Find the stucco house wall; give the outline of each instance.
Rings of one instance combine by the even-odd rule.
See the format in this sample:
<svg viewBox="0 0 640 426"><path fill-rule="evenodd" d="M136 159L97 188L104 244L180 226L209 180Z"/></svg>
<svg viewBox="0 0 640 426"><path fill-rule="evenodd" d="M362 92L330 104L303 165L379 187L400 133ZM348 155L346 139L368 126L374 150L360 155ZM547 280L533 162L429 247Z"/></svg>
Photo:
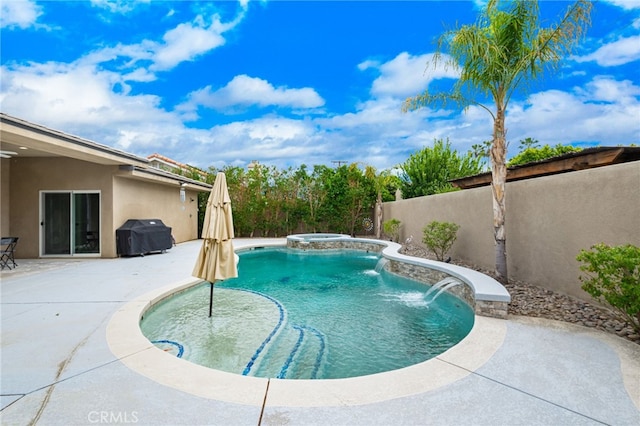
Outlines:
<svg viewBox="0 0 640 426"><path fill-rule="evenodd" d="M129 219L162 219L164 224L172 228L172 235L177 243L197 239L197 215L198 211L197 192L192 190L185 190L185 202L180 201L180 186L175 184L171 185L162 185L114 175L113 184L114 191L113 218L116 229Z"/></svg>
<svg viewBox="0 0 640 426"><path fill-rule="evenodd" d="M40 210L40 191L80 190L93 191L100 191L101 206L112 204L111 177L115 166L105 166L67 158L10 158L10 180L11 184L10 201L11 208L10 213L11 235L20 237L18 256L23 257L39 257ZM100 235L104 236L111 221L103 215ZM106 254L116 246L111 247L108 239L103 238L102 250Z"/></svg>
<svg viewBox="0 0 640 426"><path fill-rule="evenodd" d="M2 236L9 236L9 220L8 220L10 209L10 187L9 183L10 177L10 163L9 159L0 159L0 232Z"/></svg>
<svg viewBox="0 0 640 426"><path fill-rule="evenodd" d="M615 245L630 243L640 247L640 161L626 163L507 183L506 202L507 257L509 277L588 300L590 296L581 289L579 263L575 259L580 250L600 242ZM422 245L422 227L434 220L459 223L458 238L450 252L451 256L490 270L495 268L495 254L493 232L492 196L490 186L385 203L383 204L383 221L395 218L402 222L400 243L412 235L414 244Z"/></svg>

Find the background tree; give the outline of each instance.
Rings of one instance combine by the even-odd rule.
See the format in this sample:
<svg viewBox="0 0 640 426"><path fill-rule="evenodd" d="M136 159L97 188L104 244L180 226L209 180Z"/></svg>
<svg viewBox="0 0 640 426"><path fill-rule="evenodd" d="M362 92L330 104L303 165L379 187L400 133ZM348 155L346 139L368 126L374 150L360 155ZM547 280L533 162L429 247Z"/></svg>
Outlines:
<svg viewBox="0 0 640 426"><path fill-rule="evenodd" d="M331 170L327 167L322 165L315 165L312 172L309 176L306 170L306 166L303 165L299 171L299 180L301 184L299 196L304 200L305 210L303 217L303 221L307 227L309 227L311 232L316 232L320 229L322 208L327 197L327 189L323 177Z"/></svg>
<svg viewBox="0 0 640 426"><path fill-rule="evenodd" d="M232 211L234 222L234 231L236 236L248 235L252 228L252 225L249 216L248 201L250 198L248 193L246 172L243 168L234 166L228 166L221 171L225 173L228 188L231 200ZM215 179L216 174L214 168L210 168L210 173L209 175L211 182L207 179L208 183L212 184ZM199 210L199 215L204 215L206 207L206 199L203 207L201 203ZM208 194L205 195L208 199Z"/></svg>
<svg viewBox="0 0 640 426"><path fill-rule="evenodd" d="M371 209L374 207L376 196L375 179L369 179L364 171L360 169L355 162L348 167L347 182L348 180L348 190L347 199L349 204L348 215L346 219L350 225L349 234L355 237L356 233L356 227L361 224L363 219L370 216Z"/></svg>
<svg viewBox="0 0 640 426"><path fill-rule="evenodd" d="M393 176L389 170L384 170L379 173L378 174L376 169L370 165L365 168L365 174L366 178L373 182L374 189L376 194L376 199L374 211L375 235L378 240L382 235L382 226L383 222L382 205L383 201L393 201L395 198L394 192L400 187L400 181L398 177L394 175Z"/></svg>
<svg viewBox="0 0 640 426"><path fill-rule="evenodd" d="M490 152L492 141L484 141L479 144L472 144L471 151L475 157L481 160L483 166L483 170L490 170L490 167L488 166L488 162L490 159Z"/></svg>
<svg viewBox="0 0 640 426"><path fill-rule="evenodd" d="M521 151L530 148L534 148L539 146L539 141L530 137L527 137L527 138L520 140L520 143L519 148Z"/></svg>
<svg viewBox="0 0 640 426"><path fill-rule="evenodd" d="M559 144L553 147L547 144L541 147L534 145L527 146L521 145L524 149L511 159L508 163L508 167L539 161L572 152L578 152L582 150L581 148L570 146L572 145L565 145Z"/></svg>
<svg viewBox="0 0 640 426"><path fill-rule="evenodd" d="M367 180L363 172L356 163L349 165L343 165L334 169L328 168L324 169L321 177L326 193L325 201L321 207L321 220L325 224L326 230L353 235L355 232L356 224L364 218L365 211L368 216L375 200L375 191L373 182Z"/></svg>
<svg viewBox="0 0 640 426"><path fill-rule="evenodd" d="M470 152L461 156L456 150L452 150L449 140L444 141L440 139L434 141L434 147L426 147L410 156L408 160L399 166L401 171L400 182L400 188L405 199L457 190L448 180L477 174L482 171L482 160Z"/></svg>
<svg viewBox="0 0 640 426"><path fill-rule="evenodd" d="M343 165L334 169L328 167L322 170L322 174L320 177L322 184L326 191L326 198L319 211L319 217L323 225L323 231L332 231L342 233L348 232L348 226L343 219L346 215L348 186L347 179L347 166Z"/></svg>
<svg viewBox="0 0 640 426"><path fill-rule="evenodd" d="M305 202L301 195L303 190L304 180L300 171L304 165L296 170L289 168L283 179L280 180L280 184L283 188L284 205L283 206L283 223L282 230L286 236L295 232L301 224L307 211Z"/></svg>
<svg viewBox="0 0 640 426"><path fill-rule="evenodd" d="M538 76L548 66L557 66L564 56L570 54L590 23L591 1L579 0L571 4L559 21L546 27L539 22L538 2L534 0L519 0L509 1L489 0L475 24L465 25L446 32L439 38L437 50L432 63L435 67L441 63L460 70L460 77L450 92L431 93L427 91L420 95L406 100L403 106L403 110L413 110L428 105L442 105L452 101L465 108L473 104L477 105L489 112L493 120L493 134L490 155L491 162L494 227L494 237L496 244L496 272L500 281L506 283L508 279L506 253L505 210L506 160L507 155L505 113L513 93ZM493 108L483 105L481 96L488 96L493 102Z"/></svg>

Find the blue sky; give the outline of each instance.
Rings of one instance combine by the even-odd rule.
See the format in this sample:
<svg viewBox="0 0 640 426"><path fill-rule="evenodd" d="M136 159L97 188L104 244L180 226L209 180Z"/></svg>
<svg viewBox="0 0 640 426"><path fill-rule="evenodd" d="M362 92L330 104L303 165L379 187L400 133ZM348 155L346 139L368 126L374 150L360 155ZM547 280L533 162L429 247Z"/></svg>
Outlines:
<svg viewBox="0 0 640 426"><path fill-rule="evenodd" d="M155 152L198 167L245 166L253 160L280 168L348 161L387 170L406 160L411 153L433 144L434 138L449 138L453 147L465 153L472 145L491 139L491 117L478 107L467 110L426 108L404 114L401 101L439 83L454 82L454 70L426 69L439 35L456 24L474 23L481 1L291 1L138 1L29 1L1 0L1 111L15 116L145 157ZM640 0L601 0L595 4L590 28L574 55L513 98L507 113L509 156L517 154L519 141L529 136L543 143L583 146L640 144ZM571 4L566 1L541 1L542 20L552 21Z"/></svg>

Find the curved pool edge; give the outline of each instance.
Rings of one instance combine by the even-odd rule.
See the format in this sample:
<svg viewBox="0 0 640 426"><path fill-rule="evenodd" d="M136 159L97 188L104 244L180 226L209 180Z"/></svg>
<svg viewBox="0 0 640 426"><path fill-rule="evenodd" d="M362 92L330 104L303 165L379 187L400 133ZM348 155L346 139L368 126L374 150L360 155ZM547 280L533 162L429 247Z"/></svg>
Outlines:
<svg viewBox="0 0 640 426"><path fill-rule="evenodd" d="M444 272L455 277L464 280L474 291L476 300L483 301L492 301L509 303L511 299L510 295L504 286L491 277L475 270L452 264L428 259L414 257L398 253L402 246L400 244L391 242L385 242L386 248L382 250L382 255L386 258L416 265L421 265ZM360 239L368 242L372 240Z"/></svg>
<svg viewBox="0 0 640 426"><path fill-rule="evenodd" d="M134 371L158 383L201 397L248 405L262 406L267 385L268 379L240 375L212 369L175 357L152 344L141 332L140 321L147 310L153 305L177 292L202 283L202 279L192 277L182 281L165 286L147 293L126 304L114 313L106 327L106 338L109 348L118 360Z"/></svg>
<svg viewBox="0 0 640 426"><path fill-rule="evenodd" d="M456 345L433 359L401 369L365 376L343 379L299 380L268 379L240 375L207 368L176 357L156 347L143 335L139 325L141 318L149 307L174 293L199 284L203 280L191 277L182 281L164 286L136 298L119 309L112 317L107 327L106 334L108 346L115 357L132 370L160 384L200 397L245 405L261 406L265 403L276 406L332 406L359 405L383 401L430 391L464 378L488 361L495 352L501 347L507 332L507 326L504 320L475 315L473 328L467 336ZM252 247L260 247L265 245L257 244ZM241 248L251 248L247 245ZM274 246L283 244L269 244Z"/></svg>
<svg viewBox="0 0 640 426"><path fill-rule="evenodd" d="M273 406L305 407L359 405L370 404L432 391L441 387L451 384L468 376L487 362L503 344L507 330L506 321L493 318L476 316L476 321L470 333L458 344L436 357L418 364L396 370L364 376L342 379L314 380L291 380L271 379L266 403Z"/></svg>
<svg viewBox="0 0 640 426"><path fill-rule="evenodd" d="M442 272L458 279L465 283L473 292L473 307L476 313L481 315L505 319L508 314L508 305L511 300L511 296L505 287L492 277L472 269L448 263L410 256L400 253L402 246L395 242L371 238L354 237L344 234L294 234L286 237L288 247L292 243L291 247L304 250L311 249L323 249L343 246L352 243L372 244L380 247L380 253L382 257L399 265L406 264ZM316 240L313 235L320 235Z"/></svg>

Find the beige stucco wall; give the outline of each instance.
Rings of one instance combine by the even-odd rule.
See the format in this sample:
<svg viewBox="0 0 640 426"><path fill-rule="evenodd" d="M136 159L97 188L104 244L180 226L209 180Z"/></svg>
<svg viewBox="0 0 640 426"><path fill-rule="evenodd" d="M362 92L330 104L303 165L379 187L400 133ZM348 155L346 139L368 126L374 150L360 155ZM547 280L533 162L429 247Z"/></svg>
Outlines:
<svg viewBox="0 0 640 426"><path fill-rule="evenodd" d="M10 159L0 159L0 230L1 236L10 236L10 221L8 220L10 208L10 187L9 183L10 179Z"/></svg>
<svg viewBox="0 0 640 426"><path fill-rule="evenodd" d="M104 166L67 158L50 158L35 157L31 158L12 158L10 170L10 233L20 238L16 256L24 258L39 257L40 201L40 191L72 190L77 191L100 191L101 205L108 205L112 204L111 175L116 168L115 166ZM101 220L100 236L104 236L112 224L111 220L108 216L102 215ZM112 249L109 240L102 238L102 251L107 253Z"/></svg>
<svg viewBox="0 0 640 426"><path fill-rule="evenodd" d="M581 289L579 265L575 258L579 251L599 242L615 245L630 243L640 247L640 161L508 183L506 197L507 258L510 278L524 281L585 299L590 297ZM457 240L450 254L455 258L466 260L484 268L493 269L495 264L493 232L492 196L490 186L451 193L385 203L383 207L383 220L395 218L402 222L401 243L411 234L415 244L422 245L422 228L432 220L455 222L461 226Z"/></svg>
<svg viewBox="0 0 640 426"><path fill-rule="evenodd" d="M165 225L172 228L172 235L177 243L197 239L197 211L198 207L197 192L187 189L184 204L180 199L180 187L177 183L170 185L153 183L121 176L115 176L113 183L114 192L113 219L116 229L129 219L161 219Z"/></svg>

